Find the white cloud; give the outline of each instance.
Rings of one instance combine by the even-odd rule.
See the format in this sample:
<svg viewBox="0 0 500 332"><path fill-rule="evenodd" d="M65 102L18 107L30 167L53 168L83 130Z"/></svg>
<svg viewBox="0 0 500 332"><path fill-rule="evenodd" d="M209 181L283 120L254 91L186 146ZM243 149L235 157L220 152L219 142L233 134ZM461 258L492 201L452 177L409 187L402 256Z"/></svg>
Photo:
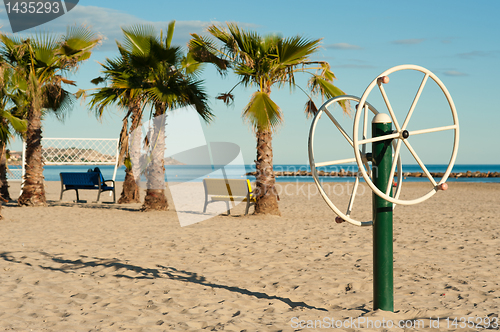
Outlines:
<svg viewBox="0 0 500 332"><path fill-rule="evenodd" d="M402 40L397 40L392 42L393 44L404 45L411 45L423 43L424 39L404 39Z"/></svg>
<svg viewBox="0 0 500 332"><path fill-rule="evenodd" d="M465 59L472 59L485 57L489 57L496 56L498 52L488 51L472 51L470 52L462 53L458 54L458 57Z"/></svg>
<svg viewBox="0 0 500 332"><path fill-rule="evenodd" d="M117 10L99 7L87 6L76 6L73 10L54 22L53 25L57 24L62 32L66 30L66 26L74 24L84 24L91 27L95 31L104 36L105 40L99 50L107 51L116 49L116 45L115 40L122 41L122 35L121 26L131 26L137 24L152 24L159 32L162 28L165 31L168 25L169 21L159 22L152 22L141 19L137 17ZM178 21L176 23L173 44L185 46L190 37L190 33L203 33L204 30L211 22L193 21Z"/></svg>
<svg viewBox="0 0 500 332"><path fill-rule="evenodd" d="M447 70L449 71L445 71L443 74L447 76L468 76L468 74L458 71L454 70L453 70Z"/></svg>
<svg viewBox="0 0 500 332"><path fill-rule="evenodd" d="M38 31L46 31L56 33L65 33L67 26L76 25L85 25L91 27L94 32L98 33L104 37L103 44L95 51L112 51L116 50L116 45L115 40L122 41L122 35L121 26L131 26L137 24L152 24L158 31L167 29L169 21L155 22L148 21L118 10L93 6L85 6L79 5L66 14L46 24L22 32L20 35L28 35ZM174 45L185 46L188 41L191 38L190 33L205 34L205 28L211 24L218 24L221 22L209 21L176 21L174 37L172 42ZM5 11L0 14L0 26L3 26L2 30L10 32L10 23ZM240 27L250 27L255 28L255 25L246 23L239 23Z"/></svg>
<svg viewBox="0 0 500 332"><path fill-rule="evenodd" d="M363 48L361 47L356 45L345 43L337 43L333 44L325 45L325 48L331 49L342 50L359 50Z"/></svg>
<svg viewBox="0 0 500 332"><path fill-rule="evenodd" d="M341 68L359 69L367 69L376 68L375 66L367 64L342 64L340 65L332 65L332 67Z"/></svg>

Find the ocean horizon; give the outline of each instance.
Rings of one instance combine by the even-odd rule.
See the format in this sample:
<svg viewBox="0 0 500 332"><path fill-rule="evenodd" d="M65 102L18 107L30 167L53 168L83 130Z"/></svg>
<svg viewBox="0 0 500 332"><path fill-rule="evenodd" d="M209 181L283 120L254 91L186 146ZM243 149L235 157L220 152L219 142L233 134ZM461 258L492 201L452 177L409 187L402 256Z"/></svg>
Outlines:
<svg viewBox="0 0 500 332"><path fill-rule="evenodd" d="M245 174L255 171L255 164L249 165L230 165L226 166L198 165L166 165L166 181L176 182L199 181L206 177L223 178L222 172L217 170L223 169L228 178L243 178ZM113 175L114 169L114 165L46 165L44 168L44 176L46 181L60 181L59 172L84 172L91 168L99 167L103 175L107 179L111 179ZM455 164L451 173L459 173L473 172L489 173L500 172L500 164ZM310 168L308 164L278 164L273 167L274 171L281 172L288 172L305 171L310 172ZM449 178L448 181L453 182L489 182L500 183L500 178L496 177L462 177L458 178ZM349 172L357 172L357 164L340 165L330 166L319 168L327 172L338 172L342 170ZM279 176L275 178L277 182L313 182L312 176ZM325 182L348 182L353 181L354 177L324 176L320 179ZM430 172L445 172L448 164L431 164L426 166ZM403 165L403 173L411 172L409 173L422 172L419 166L410 164L411 165ZM125 166L120 166L117 171L116 177L115 181L124 181L125 173ZM14 181L13 174L19 179L20 167L16 167L10 166L11 174L7 175L9 180ZM416 182L422 182L429 180L425 177L406 177L403 181ZM247 174L246 178L254 181L255 177Z"/></svg>

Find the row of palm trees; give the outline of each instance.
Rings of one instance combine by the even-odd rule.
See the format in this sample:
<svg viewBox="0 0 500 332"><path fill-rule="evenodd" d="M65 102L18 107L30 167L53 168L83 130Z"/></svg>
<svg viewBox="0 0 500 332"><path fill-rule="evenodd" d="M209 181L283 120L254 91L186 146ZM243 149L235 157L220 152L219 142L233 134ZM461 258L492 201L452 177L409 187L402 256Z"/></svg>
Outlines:
<svg viewBox="0 0 500 332"><path fill-rule="evenodd" d="M144 170L148 182L142 210L167 210L168 204L165 194L163 158L164 154L165 120L168 111L185 106L193 106L204 121L209 122L215 118L208 105L208 97L200 78L203 63L214 65L222 77L232 71L239 79L235 87L215 97L230 105L234 100L233 90L238 84L256 89L241 115L252 126L257 138L256 177L256 198L255 213L280 214L273 168L272 136L283 120L283 112L270 96L272 88L287 85L291 88L297 87L294 74L303 73L309 75L308 85L309 93L299 87L306 95L305 113L308 117L317 111L312 97L318 94L327 99L344 93L332 84L335 77L327 61L310 61L310 56L319 50L321 39L311 40L298 36L287 38L277 35L261 36L255 32L242 30L236 24L212 25L207 28L208 36L193 34L185 54L181 47L171 45L175 27L174 21L169 24L165 34L158 34L151 25L138 25L123 29L123 42L117 42L119 55L102 63L102 75L92 81L98 88L71 94L62 86L77 84L64 76L68 73L76 71L80 63L89 58L93 50L102 40L86 27L71 27L64 36L38 35L32 38L22 39L0 34L0 101L3 112L0 116L0 142L4 147L14 132L21 133L26 142L26 170L23 191L18 200L18 205L35 206L46 205L43 177L43 162L41 153L42 121L44 114L50 111L61 117L67 112L77 97L88 97L90 107L100 119L109 105L117 105L124 110L123 126L120 136L120 154L126 169L126 177L119 203L139 202L139 190L136 181ZM140 132L143 116L148 113L156 119L153 130L154 144L149 142L149 161L145 170L140 169L137 162L142 143ZM2 169L0 161L0 181Z"/></svg>
<svg viewBox="0 0 500 332"><path fill-rule="evenodd" d="M126 176L123 191L118 203L127 203L139 201L137 180L140 176L138 164L141 145L141 126L144 110L149 107L151 116L155 118L152 136L155 140L150 145L150 162L145 170L148 183L142 210L168 210L168 203L166 199L163 162L165 149L165 120L166 112L180 107L192 105L203 120L210 121L214 118L208 106L208 97L199 78L201 63L195 61L190 53L184 55L180 47L171 45L176 22L170 22L165 35L158 35L152 26L140 25L122 29L124 38L122 43L117 42L119 56L114 59L107 59L102 65L104 77L95 78L94 83L106 82L106 87L98 88L90 96L90 106L100 118L106 107L116 103L126 110L121 135L121 152L126 161Z"/></svg>

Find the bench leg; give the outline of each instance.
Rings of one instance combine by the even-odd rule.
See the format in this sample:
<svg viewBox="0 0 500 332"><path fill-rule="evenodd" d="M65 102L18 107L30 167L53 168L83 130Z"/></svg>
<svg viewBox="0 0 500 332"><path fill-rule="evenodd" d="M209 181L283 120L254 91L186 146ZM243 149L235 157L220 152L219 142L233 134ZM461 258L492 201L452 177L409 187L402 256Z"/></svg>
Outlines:
<svg viewBox="0 0 500 332"><path fill-rule="evenodd" d="M230 208L229 203L230 202L226 201L227 210L227 214L230 215Z"/></svg>
<svg viewBox="0 0 500 332"><path fill-rule="evenodd" d="M112 192L113 190L113 203L116 203L115 189L114 186Z"/></svg>
<svg viewBox="0 0 500 332"><path fill-rule="evenodd" d="M79 196L78 189L75 189L76 193L77 203L79 200Z"/></svg>
<svg viewBox="0 0 500 332"><path fill-rule="evenodd" d="M245 211L245 215L248 215L250 205L250 201L251 200L247 199L246 209Z"/></svg>

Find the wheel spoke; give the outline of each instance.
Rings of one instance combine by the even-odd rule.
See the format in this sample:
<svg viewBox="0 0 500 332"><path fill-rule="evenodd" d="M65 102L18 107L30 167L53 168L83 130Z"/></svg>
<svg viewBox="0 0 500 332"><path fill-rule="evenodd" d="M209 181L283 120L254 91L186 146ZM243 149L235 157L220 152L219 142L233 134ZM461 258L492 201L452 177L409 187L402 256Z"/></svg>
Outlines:
<svg viewBox="0 0 500 332"><path fill-rule="evenodd" d="M367 174L368 174L371 179L372 177L372 171L368 163L369 162L363 162L363 164L366 168ZM358 168L358 174L359 175L361 175L361 173L359 173L360 172Z"/></svg>
<svg viewBox="0 0 500 332"><path fill-rule="evenodd" d="M346 216L350 216L354 202L357 191L357 190L359 183L359 176L356 176L356 178L353 189L348 206L347 213L346 211Z"/></svg>
<svg viewBox="0 0 500 332"><path fill-rule="evenodd" d="M372 143L380 141L392 139L397 138L401 135L398 133L392 133L394 134L390 134L372 138L360 140L358 142L359 145L364 144Z"/></svg>
<svg viewBox="0 0 500 332"><path fill-rule="evenodd" d="M353 141L342 127L331 114L326 108L324 111L330 119L335 125L339 130L341 133L347 140L352 147L353 145Z"/></svg>
<svg viewBox="0 0 500 332"><path fill-rule="evenodd" d="M418 130L411 131L409 132L410 136L428 133L443 131L455 129L459 128L458 127L457 125L451 125L449 126L437 127L433 128Z"/></svg>
<svg viewBox="0 0 500 332"><path fill-rule="evenodd" d="M433 185L435 187L438 185L426 167L420 159L408 141L409 140L403 140L404 144L406 145L410 152L413 156L425 174Z"/></svg>
<svg viewBox="0 0 500 332"><path fill-rule="evenodd" d="M394 177L395 170L397 165L397 162L399 157L401 145L401 140L398 140L393 158L393 162L391 168L391 170L388 182L386 191L386 195L390 195L391 187L392 189L392 184Z"/></svg>
<svg viewBox="0 0 500 332"><path fill-rule="evenodd" d="M363 138L367 138L367 134L368 120L368 113L369 109L367 104L365 104L364 109L364 116L363 133Z"/></svg>
<svg viewBox="0 0 500 332"><path fill-rule="evenodd" d="M430 74L426 73L422 81L415 97L409 111L401 128L401 130L405 130L411 117L414 110L422 92L427 80Z"/></svg>
<svg viewBox="0 0 500 332"><path fill-rule="evenodd" d="M344 164L349 163L356 162L356 159L354 158L347 158L349 159L344 159L332 161L323 162L315 163L315 166L316 168L321 167L335 165Z"/></svg>
<svg viewBox="0 0 500 332"><path fill-rule="evenodd" d="M366 139L367 137L368 118L368 106L369 105L365 104L364 109L364 115L363 132L363 139ZM366 145L365 143L362 147L362 153L365 154L366 152Z"/></svg>
<svg viewBox="0 0 500 332"><path fill-rule="evenodd" d="M396 118L391 105L388 99L386 92L381 83L378 84L378 85L382 95L385 103L387 107L391 117L393 121L393 123L395 127L398 132L401 130L398 122Z"/></svg>

